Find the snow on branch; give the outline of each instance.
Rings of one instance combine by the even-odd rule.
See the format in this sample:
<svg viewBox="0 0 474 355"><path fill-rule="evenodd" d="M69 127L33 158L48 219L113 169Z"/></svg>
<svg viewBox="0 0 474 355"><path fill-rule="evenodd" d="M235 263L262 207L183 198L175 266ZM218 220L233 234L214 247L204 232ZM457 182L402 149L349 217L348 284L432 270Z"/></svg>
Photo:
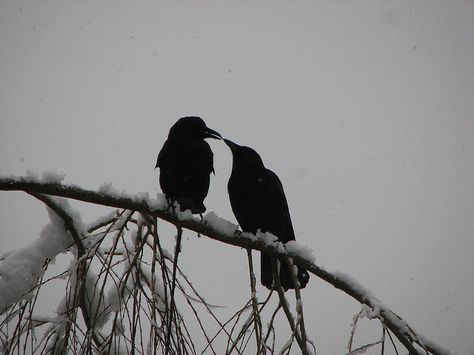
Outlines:
<svg viewBox="0 0 474 355"><path fill-rule="evenodd" d="M0 177L0 190L10 191L15 190L24 191L37 197L40 194L69 198L91 203L139 212L143 215L150 215L172 223L177 227L189 229L209 238L234 246L262 251L277 257L284 262L290 260L295 264L304 268L321 279L336 287L355 299L363 305L370 307L371 311L370 317L380 319L384 326L391 330L411 354L450 354L447 350L422 337L404 320L393 312L369 291L350 277L340 272L332 273L317 265L310 249L296 242L287 243L286 246L276 240L275 236L268 233L259 233L255 235L239 231L237 226L219 217L213 212L208 213L203 219L198 218L187 212L181 213L170 209L163 195L159 194L153 199L146 194L138 194L132 195L114 190L110 185L104 186L97 191L85 189L75 185L61 183L62 177L49 178L45 176L41 179L30 175L26 177ZM4 282L4 276L0 275L0 283ZM64 244L71 243L66 238ZM57 233L65 234L63 229ZM41 250L41 245L34 249ZM15 253L27 252L21 250Z"/></svg>
<svg viewBox="0 0 474 355"><path fill-rule="evenodd" d="M46 260L55 258L59 254L65 252L66 248L74 242L65 229L63 220L52 210L48 210L50 221L41 231L39 238L30 244L20 249L16 250L5 256L5 260L0 265L0 312L11 303L19 299L30 300L33 294L30 291L34 289L38 279L43 276L44 270L43 266ZM67 201L62 202L67 203Z"/></svg>

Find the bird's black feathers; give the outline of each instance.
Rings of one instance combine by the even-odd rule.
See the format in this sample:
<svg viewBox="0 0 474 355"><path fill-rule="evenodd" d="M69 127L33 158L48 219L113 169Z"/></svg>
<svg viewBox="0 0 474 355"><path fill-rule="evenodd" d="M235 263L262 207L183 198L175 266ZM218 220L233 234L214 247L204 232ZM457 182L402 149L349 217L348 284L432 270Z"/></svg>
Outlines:
<svg viewBox="0 0 474 355"><path fill-rule="evenodd" d="M194 213L203 213L206 209L203 202L208 193L210 181L210 173L214 172L213 165L213 154L208 143L203 139L208 138L221 138L220 134L213 130L208 128L202 119L198 117L191 116L179 119L171 128L169 132L168 137L159 153L156 165L160 170L160 177L159 179L161 188L166 197L172 202L178 202L182 211L189 209Z"/></svg>
<svg viewBox="0 0 474 355"><path fill-rule="evenodd" d="M285 243L291 240L296 240L290 216L287 202L281 182L277 175L270 170L266 169L260 156L251 148L238 145L229 140L223 139L231 150L233 155L232 173L228 183L228 190L232 209L238 222L243 230L255 234L258 230L271 233L278 237L281 242ZM261 253L261 283L271 290L273 284L272 261L269 255ZM295 288L287 265L282 263L280 269L280 282L285 290ZM309 273L302 268L298 267L297 277L301 288L305 287L309 279Z"/></svg>

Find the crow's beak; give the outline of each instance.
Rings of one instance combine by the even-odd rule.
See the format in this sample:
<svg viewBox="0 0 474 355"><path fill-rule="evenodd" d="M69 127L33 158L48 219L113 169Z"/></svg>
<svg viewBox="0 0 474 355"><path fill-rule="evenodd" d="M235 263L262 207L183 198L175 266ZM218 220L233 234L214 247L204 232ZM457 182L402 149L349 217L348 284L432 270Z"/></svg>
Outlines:
<svg viewBox="0 0 474 355"><path fill-rule="evenodd" d="M209 128L207 128L205 134L205 138L211 138L218 139L222 139L222 136L217 132Z"/></svg>
<svg viewBox="0 0 474 355"><path fill-rule="evenodd" d="M226 144L230 149L231 151L235 151L239 146L235 143L227 139L223 139Z"/></svg>

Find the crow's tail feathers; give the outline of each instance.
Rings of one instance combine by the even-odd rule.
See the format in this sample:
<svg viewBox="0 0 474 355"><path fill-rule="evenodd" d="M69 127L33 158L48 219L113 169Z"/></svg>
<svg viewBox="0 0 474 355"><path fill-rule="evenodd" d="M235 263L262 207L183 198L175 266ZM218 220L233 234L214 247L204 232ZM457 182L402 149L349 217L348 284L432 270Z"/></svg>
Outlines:
<svg viewBox="0 0 474 355"><path fill-rule="evenodd" d="M270 290L273 289L272 257L265 253L261 253L261 283ZM293 289L295 288L289 268L287 264L280 263L280 282L285 291L289 289ZM298 266L297 277L299 285L299 288L304 288L307 284L309 280L309 273L304 269Z"/></svg>

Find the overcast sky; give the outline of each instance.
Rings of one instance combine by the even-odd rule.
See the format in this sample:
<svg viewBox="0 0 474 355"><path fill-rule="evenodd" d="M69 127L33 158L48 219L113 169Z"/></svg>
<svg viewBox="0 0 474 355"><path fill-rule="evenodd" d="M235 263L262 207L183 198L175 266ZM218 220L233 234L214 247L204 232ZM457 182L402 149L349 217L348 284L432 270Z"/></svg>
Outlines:
<svg viewBox="0 0 474 355"><path fill-rule="evenodd" d="M427 337L458 354L474 354L474 36L474 1L461 1L139 1L0 1L0 174L52 171L65 172L67 181L89 188L97 188L106 181L130 193L146 191L154 197L159 190L158 172L152 169L171 125L182 115L200 115L210 127L240 144L251 146L260 153L267 167L279 174L286 192L298 241L311 247L320 266L349 273ZM245 252L188 233L180 260L204 292L210 303L242 303L248 296ZM307 327L321 354L343 354L349 336L352 317L361 307L314 276L304 292ZM0 193L0 253L33 241L48 219L44 206L21 193ZM212 140L216 171L206 203L207 209L234 222L226 190L232 160L226 145ZM78 204L86 221L95 218L97 211Z"/></svg>

